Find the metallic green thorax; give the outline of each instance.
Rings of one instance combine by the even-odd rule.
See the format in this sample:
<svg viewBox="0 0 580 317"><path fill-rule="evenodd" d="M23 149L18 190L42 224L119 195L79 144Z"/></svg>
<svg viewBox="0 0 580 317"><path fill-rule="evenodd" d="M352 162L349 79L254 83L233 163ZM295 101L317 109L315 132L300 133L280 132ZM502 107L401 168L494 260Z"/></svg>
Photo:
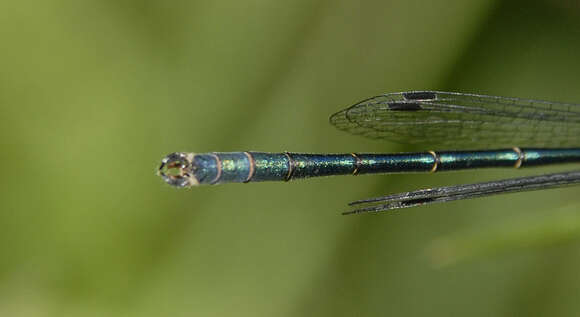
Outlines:
<svg viewBox="0 0 580 317"><path fill-rule="evenodd" d="M337 175L415 172L429 172L490 167L515 167L580 162L580 148L560 149L542 149L538 148L524 149L515 148L511 149L477 151L458 151L388 154L311 154L289 153L239 152L206 153L200 154L176 152L164 158L158 172L168 184L180 187L185 187L203 184L215 184L236 182L283 181L300 178Z"/></svg>

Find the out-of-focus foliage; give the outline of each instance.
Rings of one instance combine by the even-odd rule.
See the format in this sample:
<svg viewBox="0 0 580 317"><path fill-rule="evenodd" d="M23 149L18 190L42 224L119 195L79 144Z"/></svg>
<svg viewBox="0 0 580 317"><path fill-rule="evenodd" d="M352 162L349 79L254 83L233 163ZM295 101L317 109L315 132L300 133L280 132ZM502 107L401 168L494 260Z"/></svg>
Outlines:
<svg viewBox="0 0 580 317"><path fill-rule="evenodd" d="M339 216L347 201L422 187L540 173L548 169L333 178L294 182L235 185L178 190L163 184L154 172L161 157L172 151L371 152L420 150L391 143L366 140L334 130L327 122L328 114L377 93L419 89L439 89L580 103L580 9L574 1L304 1L118 1L26 0L0 2L0 161L4 175L0 181L0 316L407 316L574 315L579 313L578 188L500 196L367 216Z"/></svg>

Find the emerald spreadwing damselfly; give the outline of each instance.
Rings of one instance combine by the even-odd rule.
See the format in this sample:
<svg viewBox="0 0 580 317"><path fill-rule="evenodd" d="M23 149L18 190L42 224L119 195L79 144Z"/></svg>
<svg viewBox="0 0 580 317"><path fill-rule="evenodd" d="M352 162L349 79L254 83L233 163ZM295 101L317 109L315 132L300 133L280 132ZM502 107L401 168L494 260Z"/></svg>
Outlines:
<svg viewBox="0 0 580 317"><path fill-rule="evenodd" d="M580 162L580 105L536 100L436 91L411 91L385 94L364 100L332 115L329 122L340 130L370 138L410 143L418 143L451 149L445 151L433 150L411 153L357 153L335 154L242 152L225 152L203 153L175 152L163 158L158 174L169 184L178 187L237 182L282 181L320 176L449 171L471 169L509 167L514 168ZM354 208L344 214L381 211L506 193L559 187L580 184L580 171L565 172L419 190L375 198L361 200L350 203Z"/></svg>

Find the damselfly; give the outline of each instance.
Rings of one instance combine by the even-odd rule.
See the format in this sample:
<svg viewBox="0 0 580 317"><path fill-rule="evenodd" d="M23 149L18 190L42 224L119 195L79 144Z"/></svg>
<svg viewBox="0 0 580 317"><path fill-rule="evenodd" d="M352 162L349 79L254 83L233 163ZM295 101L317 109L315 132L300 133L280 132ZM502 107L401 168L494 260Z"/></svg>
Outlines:
<svg viewBox="0 0 580 317"><path fill-rule="evenodd" d="M580 162L580 105L523 99L436 91L413 91L386 94L367 99L332 115L329 121L340 130L370 138L411 143L422 143L453 148L453 151L432 151L412 153L378 154L365 153L325 154L242 152L191 153L175 152L163 158L158 174L168 183L178 187L235 182L282 181L319 176L417 172L432 172L495 167L521 167ZM558 187L580 183L580 171L567 172L421 190L351 202L359 208L344 213L375 212L441 202L480 197L496 194ZM464 150L476 146L486 148L485 150Z"/></svg>

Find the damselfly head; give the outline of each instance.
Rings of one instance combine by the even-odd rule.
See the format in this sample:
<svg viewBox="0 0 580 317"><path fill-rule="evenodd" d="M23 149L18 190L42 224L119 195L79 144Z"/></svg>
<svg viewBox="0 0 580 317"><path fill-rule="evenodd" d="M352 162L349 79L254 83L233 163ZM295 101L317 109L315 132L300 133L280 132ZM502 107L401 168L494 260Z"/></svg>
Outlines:
<svg viewBox="0 0 580 317"><path fill-rule="evenodd" d="M197 185L198 183L197 179L193 176L194 170L192 162L194 156L192 153L176 152L168 155L163 159L158 170L158 175L163 178L164 181L169 184L176 187L187 187Z"/></svg>

